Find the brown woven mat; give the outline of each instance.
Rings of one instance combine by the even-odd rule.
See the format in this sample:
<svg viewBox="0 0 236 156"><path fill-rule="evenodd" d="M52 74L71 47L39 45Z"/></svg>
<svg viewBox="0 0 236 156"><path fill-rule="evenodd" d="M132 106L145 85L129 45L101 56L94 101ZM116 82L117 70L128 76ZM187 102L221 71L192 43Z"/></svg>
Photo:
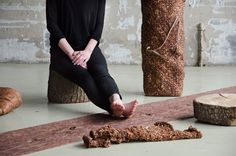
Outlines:
<svg viewBox="0 0 236 156"><path fill-rule="evenodd" d="M16 130L7 132L0 134L0 155L2 156L9 155L13 156L18 155L28 154L33 152L40 151L51 148L67 144L76 142L81 141L84 134L88 134L91 129L96 129L102 126L109 124L117 128L129 127L132 125L148 125L152 124L157 121L168 121L186 118L193 117L193 107L192 103L193 99L199 96L211 93L236 93L236 85L235 87L225 88L221 89L198 94L161 101L139 106L136 111L136 112L132 118L125 120L111 119L108 115L104 114L97 114L73 119L50 123L43 125Z"/></svg>

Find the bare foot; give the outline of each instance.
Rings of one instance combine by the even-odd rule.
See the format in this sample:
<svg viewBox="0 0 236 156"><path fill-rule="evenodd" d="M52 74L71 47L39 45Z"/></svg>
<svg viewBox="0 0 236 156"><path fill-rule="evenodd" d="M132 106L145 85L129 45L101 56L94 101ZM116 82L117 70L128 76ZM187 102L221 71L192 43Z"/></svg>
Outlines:
<svg viewBox="0 0 236 156"><path fill-rule="evenodd" d="M120 99L117 99L113 101L111 105L112 112L113 114L112 115L116 117L121 117L123 114L125 110L125 107Z"/></svg>
<svg viewBox="0 0 236 156"><path fill-rule="evenodd" d="M139 101L135 100L133 101L132 101L128 103L127 103L123 106L125 106L125 109L123 113L123 116L127 118L131 117L136 109L138 104L138 102Z"/></svg>

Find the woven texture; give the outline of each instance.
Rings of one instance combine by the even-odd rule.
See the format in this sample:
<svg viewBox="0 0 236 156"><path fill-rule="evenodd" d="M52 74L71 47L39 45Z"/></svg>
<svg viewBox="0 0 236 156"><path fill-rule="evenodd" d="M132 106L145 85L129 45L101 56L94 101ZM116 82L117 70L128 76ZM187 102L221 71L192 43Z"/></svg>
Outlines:
<svg viewBox="0 0 236 156"><path fill-rule="evenodd" d="M180 96L183 90L184 70L184 39L183 20L184 4L185 0L154 0L148 1L142 0L142 13L143 17L142 32L142 56L143 60L142 65L144 76L144 89L145 95L150 96Z"/></svg>
<svg viewBox="0 0 236 156"><path fill-rule="evenodd" d="M155 122L170 121L189 118L194 116L193 109L193 100L198 97L203 95L217 93L236 93L236 86L233 87L221 89L188 96L182 97L141 105L139 106L134 114L131 118L125 120L112 118L105 114L96 114L73 119L65 120L27 128L6 132L0 134L0 156L10 155L11 156L25 155L33 152L45 150L47 149L81 141L83 136L87 134L93 129L97 129L105 125L109 125L115 128L121 129L135 125L138 126L149 126Z"/></svg>

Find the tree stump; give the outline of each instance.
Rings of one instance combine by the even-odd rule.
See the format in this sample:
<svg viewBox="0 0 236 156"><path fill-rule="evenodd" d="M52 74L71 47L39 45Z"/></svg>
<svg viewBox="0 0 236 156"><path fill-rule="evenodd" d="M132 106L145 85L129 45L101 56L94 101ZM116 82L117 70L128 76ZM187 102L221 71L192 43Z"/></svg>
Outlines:
<svg viewBox="0 0 236 156"><path fill-rule="evenodd" d="M148 2L145 0L141 0L142 6L142 15L143 19L142 28L142 60L142 65L144 80L144 91L145 95L150 96L180 96L183 90L184 70L184 40L183 17L185 0L149 0Z"/></svg>
<svg viewBox="0 0 236 156"><path fill-rule="evenodd" d="M236 125L236 94L210 94L212 95L208 95L196 98L193 102L194 110L194 116L200 121L209 123L213 124L229 126L232 125Z"/></svg>
<svg viewBox="0 0 236 156"><path fill-rule="evenodd" d="M0 115L3 115L8 113L12 111L21 105L22 105L23 102L22 99L20 92L19 92L16 90L11 88L5 87L0 87Z"/></svg>
<svg viewBox="0 0 236 156"><path fill-rule="evenodd" d="M49 73L48 88L48 101L51 103L79 103L88 102L89 100L87 96L84 92L82 88L76 84L65 78L51 69L50 69Z"/></svg>

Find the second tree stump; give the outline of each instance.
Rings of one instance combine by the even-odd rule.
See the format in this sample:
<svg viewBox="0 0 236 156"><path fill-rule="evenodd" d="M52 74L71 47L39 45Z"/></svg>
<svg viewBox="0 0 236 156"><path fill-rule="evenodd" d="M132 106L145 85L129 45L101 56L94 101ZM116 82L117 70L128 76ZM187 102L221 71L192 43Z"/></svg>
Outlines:
<svg viewBox="0 0 236 156"><path fill-rule="evenodd" d="M211 95L207 95L196 98L193 102L194 110L194 116L200 121L209 123L213 124L229 126L234 125L236 125L236 94L209 94Z"/></svg>

